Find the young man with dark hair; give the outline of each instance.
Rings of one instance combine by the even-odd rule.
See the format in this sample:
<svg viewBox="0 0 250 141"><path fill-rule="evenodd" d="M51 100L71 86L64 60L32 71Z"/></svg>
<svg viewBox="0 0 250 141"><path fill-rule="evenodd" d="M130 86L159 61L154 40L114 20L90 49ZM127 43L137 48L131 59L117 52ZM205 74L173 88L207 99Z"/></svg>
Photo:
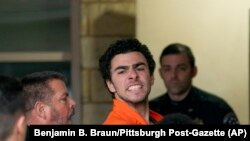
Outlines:
<svg viewBox="0 0 250 141"><path fill-rule="evenodd" d="M130 39L124 39L118 40L109 47L99 60L99 65L102 76L106 85L112 96L113 100L113 108L106 119L103 124L105 125L110 124L137 124L144 125L153 124L157 122L162 119L161 115L149 109L148 100L148 96L151 90L151 86L153 85L154 81L153 75L155 67L155 62L151 54L146 45L141 44L137 39L132 38Z"/></svg>

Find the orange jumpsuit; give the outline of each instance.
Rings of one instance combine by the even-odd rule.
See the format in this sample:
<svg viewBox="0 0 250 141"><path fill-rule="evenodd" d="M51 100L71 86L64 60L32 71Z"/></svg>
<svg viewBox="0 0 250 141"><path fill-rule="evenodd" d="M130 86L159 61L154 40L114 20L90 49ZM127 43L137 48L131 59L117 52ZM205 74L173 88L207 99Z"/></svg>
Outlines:
<svg viewBox="0 0 250 141"><path fill-rule="evenodd" d="M148 125L149 123L140 115L133 109L130 107L125 103L120 100L114 99L113 100L113 109L109 114L105 121L104 121L103 125L108 125L117 124L123 125L127 124L132 125ZM163 119L163 116L151 110L150 109L149 114L150 118L155 121L157 122Z"/></svg>

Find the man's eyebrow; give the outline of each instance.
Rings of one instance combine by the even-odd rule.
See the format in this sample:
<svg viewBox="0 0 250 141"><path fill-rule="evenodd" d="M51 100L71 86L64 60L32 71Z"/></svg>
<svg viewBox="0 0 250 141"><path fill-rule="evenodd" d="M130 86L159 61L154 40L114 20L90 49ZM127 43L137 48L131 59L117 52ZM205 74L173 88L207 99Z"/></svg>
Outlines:
<svg viewBox="0 0 250 141"><path fill-rule="evenodd" d="M177 64L177 68L179 66L188 66L184 63L179 63L181 64ZM168 67L172 65L169 64L163 64L162 67Z"/></svg>
<svg viewBox="0 0 250 141"><path fill-rule="evenodd" d="M141 66L141 65L145 66L147 65L143 62L139 62L133 65L133 67L136 67Z"/></svg>
<svg viewBox="0 0 250 141"><path fill-rule="evenodd" d="M137 63L132 65L133 67L137 67L142 65L145 66L147 65L143 62L139 62ZM115 68L114 71L116 71L120 69L127 69L129 67L127 66L119 66Z"/></svg>
<svg viewBox="0 0 250 141"><path fill-rule="evenodd" d="M114 71L114 72L121 69L125 69L129 67L127 66L119 66L115 68Z"/></svg>
<svg viewBox="0 0 250 141"><path fill-rule="evenodd" d="M64 96L69 96L69 93L68 92L64 92L61 96L63 97Z"/></svg>

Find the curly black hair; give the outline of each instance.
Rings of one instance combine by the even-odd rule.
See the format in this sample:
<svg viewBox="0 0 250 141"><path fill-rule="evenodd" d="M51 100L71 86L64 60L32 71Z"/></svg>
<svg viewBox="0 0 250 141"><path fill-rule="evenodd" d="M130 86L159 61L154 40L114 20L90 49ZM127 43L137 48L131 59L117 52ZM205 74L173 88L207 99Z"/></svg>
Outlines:
<svg viewBox="0 0 250 141"><path fill-rule="evenodd" d="M147 61L151 77L153 75L155 68L155 62L153 58L153 56L146 45L142 44L138 39L132 38L127 38L125 39L120 39L115 42L111 44L104 54L99 58L99 68L101 73L104 80L104 81L109 80L111 80L111 71L110 73L111 65L111 61L114 57L115 56L119 54L122 54L130 52L138 52L142 53L146 60Z"/></svg>

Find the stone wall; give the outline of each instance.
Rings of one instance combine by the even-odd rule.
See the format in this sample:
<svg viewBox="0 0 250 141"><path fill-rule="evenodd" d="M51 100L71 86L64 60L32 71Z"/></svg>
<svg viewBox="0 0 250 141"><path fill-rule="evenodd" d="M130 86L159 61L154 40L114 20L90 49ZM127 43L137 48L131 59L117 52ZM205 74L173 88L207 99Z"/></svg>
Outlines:
<svg viewBox="0 0 250 141"><path fill-rule="evenodd" d="M83 116L82 123L85 124L102 124L108 113L112 107L112 100L111 95L106 88L103 80L98 70L98 60L101 54L106 50L110 43L120 38L135 37L135 0L81 0L81 37L82 65L81 63L82 80L83 84L82 89Z"/></svg>

